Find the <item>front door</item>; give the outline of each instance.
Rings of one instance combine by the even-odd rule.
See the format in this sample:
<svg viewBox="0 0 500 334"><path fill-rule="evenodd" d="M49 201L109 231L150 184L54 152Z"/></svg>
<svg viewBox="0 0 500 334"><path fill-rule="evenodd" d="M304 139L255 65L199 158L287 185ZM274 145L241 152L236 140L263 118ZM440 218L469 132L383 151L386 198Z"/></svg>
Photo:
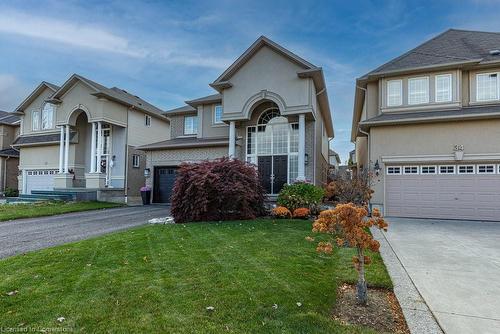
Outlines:
<svg viewBox="0 0 500 334"><path fill-rule="evenodd" d="M170 203L170 199L175 181L176 173L176 167L155 167L154 174L154 185L153 202L158 203Z"/></svg>
<svg viewBox="0 0 500 334"><path fill-rule="evenodd" d="M258 156L258 169L261 179L262 184L267 194L278 194L287 182L288 164L288 155L278 155L276 156Z"/></svg>

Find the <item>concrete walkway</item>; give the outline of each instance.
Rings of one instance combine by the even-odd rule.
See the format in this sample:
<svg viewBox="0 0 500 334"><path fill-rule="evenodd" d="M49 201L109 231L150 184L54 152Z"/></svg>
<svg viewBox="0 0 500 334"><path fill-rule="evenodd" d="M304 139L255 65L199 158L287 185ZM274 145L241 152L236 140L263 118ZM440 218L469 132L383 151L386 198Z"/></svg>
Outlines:
<svg viewBox="0 0 500 334"><path fill-rule="evenodd" d="M463 334L472 333L477 334L500 333L500 222L461 221L421 219L387 218L390 224L385 237L394 253L397 261L401 264L443 330L450 334L458 333ZM393 281L398 281L399 277L393 277Z"/></svg>
<svg viewBox="0 0 500 334"><path fill-rule="evenodd" d="M17 254L88 238L144 224L151 218L168 216L170 212L168 206L138 206L132 207L117 208L64 214L55 216L15 220L11 221L0 222L0 259Z"/></svg>

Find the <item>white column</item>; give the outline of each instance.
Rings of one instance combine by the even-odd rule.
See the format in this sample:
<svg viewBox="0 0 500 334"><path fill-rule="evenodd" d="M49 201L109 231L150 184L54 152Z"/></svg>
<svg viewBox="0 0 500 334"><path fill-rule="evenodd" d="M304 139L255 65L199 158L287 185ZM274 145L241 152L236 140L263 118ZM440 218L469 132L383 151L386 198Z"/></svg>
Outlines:
<svg viewBox="0 0 500 334"><path fill-rule="evenodd" d="M90 173L95 173L96 171L96 126L95 122L92 122L91 125L92 125L91 140L91 156L90 169Z"/></svg>
<svg viewBox="0 0 500 334"><path fill-rule="evenodd" d="M297 180L305 180L305 114L300 114L299 117L299 124L298 132L299 136L298 151L298 175Z"/></svg>
<svg viewBox="0 0 500 334"><path fill-rule="evenodd" d="M69 159L69 153L70 135L70 126L68 125L66 125L65 145L64 168L64 173L68 173Z"/></svg>
<svg viewBox="0 0 500 334"><path fill-rule="evenodd" d="M97 162L96 171L97 173L101 173L100 163L101 163L102 150L103 146L102 129L102 122L99 121L97 124Z"/></svg>
<svg viewBox="0 0 500 334"><path fill-rule="evenodd" d="M229 128L229 150L228 154L230 158L234 158L235 156L236 137L235 130L235 121L230 121Z"/></svg>
<svg viewBox="0 0 500 334"><path fill-rule="evenodd" d="M64 154L64 126L61 126L60 129L60 136L59 159L59 173L62 174L63 172Z"/></svg>

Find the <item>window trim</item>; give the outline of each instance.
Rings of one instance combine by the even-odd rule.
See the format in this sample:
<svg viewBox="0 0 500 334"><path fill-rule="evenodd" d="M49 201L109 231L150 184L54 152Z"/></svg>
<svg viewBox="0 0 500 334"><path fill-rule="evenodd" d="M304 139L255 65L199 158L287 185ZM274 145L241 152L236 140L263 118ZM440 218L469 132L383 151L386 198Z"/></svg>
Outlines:
<svg viewBox="0 0 500 334"><path fill-rule="evenodd" d="M438 173L444 175L457 174L457 169L455 165L439 165L438 168ZM445 168L451 167L453 168L453 172L442 172L441 169L443 167L447 167Z"/></svg>
<svg viewBox="0 0 500 334"><path fill-rule="evenodd" d="M196 115L185 115L183 121L183 134L187 136L193 136L198 134L198 116ZM196 120L196 129L194 129L194 122L193 125L193 132L186 132L186 120L189 118Z"/></svg>
<svg viewBox="0 0 500 334"><path fill-rule="evenodd" d="M147 127L151 127L152 119L153 118L149 115L145 114L145 118L144 125ZM149 123L148 121L149 119Z"/></svg>
<svg viewBox="0 0 500 334"><path fill-rule="evenodd" d="M222 122L223 110L222 104L217 104L213 107L212 118L212 124L218 126L222 125L226 125L226 124L223 120ZM220 107L221 109L221 117L220 121L217 121L216 118L216 113L217 107Z"/></svg>
<svg viewBox="0 0 500 334"><path fill-rule="evenodd" d="M132 167L135 168L140 168L140 155L136 154L132 154ZM136 160L137 158L137 162Z"/></svg>
<svg viewBox="0 0 500 334"><path fill-rule="evenodd" d="M403 104L403 80L401 79L394 79L392 80L387 80L386 85L386 91L387 89L386 96L386 103L387 107L393 107L402 106ZM397 104L391 104L389 103L390 99L390 94L389 85L392 83L397 83L395 82L399 83L399 103Z"/></svg>
<svg viewBox="0 0 500 334"><path fill-rule="evenodd" d="M402 175L402 166L386 166L386 175ZM398 169L398 172L389 172L390 169Z"/></svg>
<svg viewBox="0 0 500 334"><path fill-rule="evenodd" d="M476 166L472 164L462 164L457 166L457 174L461 174L462 175L466 174L473 175L471 174L476 174ZM466 169L466 171L465 172L461 172L460 169L461 167L465 167ZM467 169L467 167L472 167L473 172L468 172Z"/></svg>
<svg viewBox="0 0 500 334"><path fill-rule="evenodd" d="M437 103L442 103L451 102L453 99L453 76L450 72L446 74L440 74L435 76L434 83L435 88L434 91L434 101ZM449 78L449 99L445 100L438 100L438 79L440 78Z"/></svg>
<svg viewBox="0 0 500 334"><path fill-rule="evenodd" d="M476 102L483 102L498 101L500 98L500 72L484 72L482 73L476 73L475 87L476 91ZM497 87L496 98L490 99L479 99L479 92L478 85L479 77L482 76L488 76L492 75L494 74L496 75Z"/></svg>
<svg viewBox="0 0 500 334"><path fill-rule="evenodd" d="M407 166L403 166L402 171L404 175L419 175L420 173L420 169L418 165L405 165ZM408 168L410 168L410 170L414 168L416 168L416 172L415 173L410 171L411 172L406 172L407 167Z"/></svg>
<svg viewBox="0 0 500 334"><path fill-rule="evenodd" d="M497 173L497 169L495 164L478 164L476 167L476 174L495 174ZM480 169L481 166L484 166L485 168L489 166L493 167L493 171L491 172L486 172L488 171L481 172Z"/></svg>
<svg viewBox="0 0 500 334"><path fill-rule="evenodd" d="M418 77L414 77L408 78L407 93L407 100L408 105L417 105L428 104L430 101L430 81L429 76L420 76ZM426 83L426 101L422 102L412 103L410 101L410 95L411 97L410 90L410 82L417 80L422 80L420 79L425 79Z"/></svg>
<svg viewBox="0 0 500 334"><path fill-rule="evenodd" d="M436 165L424 165L420 166L420 174L423 175L434 175L438 174L438 166ZM424 167L425 168L434 168L434 172L430 173L431 172L423 172Z"/></svg>
<svg viewBox="0 0 500 334"><path fill-rule="evenodd" d="M31 115L31 127L32 131L40 131L41 127L41 110L35 109L33 109ZM37 121L37 127L34 126L35 118Z"/></svg>
<svg viewBox="0 0 500 334"><path fill-rule="evenodd" d="M39 117L39 130L50 130L55 128L54 117L55 119L55 107L53 104L46 102L46 104L45 102L40 110ZM48 126L49 127L44 127L43 123L44 115L47 106L50 106L51 118L51 120Z"/></svg>

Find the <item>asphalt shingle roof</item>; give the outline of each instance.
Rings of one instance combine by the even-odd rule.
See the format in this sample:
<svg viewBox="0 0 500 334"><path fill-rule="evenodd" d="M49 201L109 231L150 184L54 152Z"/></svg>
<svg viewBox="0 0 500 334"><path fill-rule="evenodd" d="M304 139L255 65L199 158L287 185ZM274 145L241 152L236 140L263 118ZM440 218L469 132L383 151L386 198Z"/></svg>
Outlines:
<svg viewBox="0 0 500 334"><path fill-rule="evenodd" d="M56 133L54 134L31 135L27 136L21 136L17 138L16 139L12 145L16 146L19 145L30 145L42 143L59 143L60 139L60 134ZM76 132L71 132L70 135L70 141L71 141L75 138Z"/></svg>
<svg viewBox="0 0 500 334"><path fill-rule="evenodd" d="M202 138L192 137L185 137L183 138L177 138L137 147L137 149L142 150L167 149L179 148L196 147L203 147L226 146L229 144L229 137Z"/></svg>
<svg viewBox="0 0 500 334"><path fill-rule="evenodd" d="M19 116L16 115L10 112L2 111L0 111L0 124L4 124L13 125L17 122L21 121L20 120Z"/></svg>

